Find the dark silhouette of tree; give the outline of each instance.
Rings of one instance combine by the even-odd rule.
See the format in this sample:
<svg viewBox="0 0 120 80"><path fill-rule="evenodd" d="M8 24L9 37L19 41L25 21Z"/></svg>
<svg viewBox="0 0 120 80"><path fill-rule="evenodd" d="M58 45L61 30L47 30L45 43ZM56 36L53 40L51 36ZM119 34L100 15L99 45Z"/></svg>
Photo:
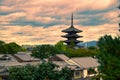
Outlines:
<svg viewBox="0 0 120 80"><path fill-rule="evenodd" d="M6 44L7 50L7 54L16 54L19 50L20 52L22 48L20 47L22 46L20 46L14 42L13 42Z"/></svg>
<svg viewBox="0 0 120 80"><path fill-rule="evenodd" d="M63 69L59 71L58 69L57 71L58 66L50 62L46 63L43 63L36 66L26 65L27 66L18 67L14 67L10 68L9 73L10 71L10 80L71 80L72 74L72 70L71 70L68 68L63 68Z"/></svg>
<svg viewBox="0 0 120 80"><path fill-rule="evenodd" d="M31 56L33 56L37 58L40 58L44 63L44 58L47 58L52 56L56 54L57 52L57 51L53 45L41 45L36 47L35 47L33 51Z"/></svg>
<svg viewBox="0 0 120 80"><path fill-rule="evenodd" d="M0 41L0 53L5 54L13 54L17 53L17 52L22 50L22 47L15 43L16 42L7 43L7 45L4 41Z"/></svg>
<svg viewBox="0 0 120 80"><path fill-rule="evenodd" d="M5 42L4 41L0 41L0 53L3 53L1 54L6 53L7 53L7 49L5 45Z"/></svg>
<svg viewBox="0 0 120 80"><path fill-rule="evenodd" d="M104 35L106 36L101 37L98 42L98 45L100 54L98 56L99 62L101 63L100 72L102 73L103 79L104 80L119 80L120 78L120 37L117 37L113 38L109 35Z"/></svg>

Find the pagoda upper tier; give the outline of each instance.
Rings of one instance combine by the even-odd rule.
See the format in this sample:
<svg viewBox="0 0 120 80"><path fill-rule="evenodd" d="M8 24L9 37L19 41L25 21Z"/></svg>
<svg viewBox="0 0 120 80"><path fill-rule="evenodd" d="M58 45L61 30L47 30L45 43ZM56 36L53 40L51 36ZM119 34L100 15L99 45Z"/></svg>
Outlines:
<svg viewBox="0 0 120 80"><path fill-rule="evenodd" d="M64 30L62 30L62 32L69 33L73 32L76 33L82 32L82 30L77 29L73 26L70 27Z"/></svg>

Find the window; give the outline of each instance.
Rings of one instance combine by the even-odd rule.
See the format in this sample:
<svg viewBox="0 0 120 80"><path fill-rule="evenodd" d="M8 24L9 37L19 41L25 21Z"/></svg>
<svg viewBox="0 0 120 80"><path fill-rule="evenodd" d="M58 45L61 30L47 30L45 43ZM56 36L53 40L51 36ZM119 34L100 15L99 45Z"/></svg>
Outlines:
<svg viewBox="0 0 120 80"><path fill-rule="evenodd" d="M78 71L76 71L75 74L76 76L80 76L80 72Z"/></svg>

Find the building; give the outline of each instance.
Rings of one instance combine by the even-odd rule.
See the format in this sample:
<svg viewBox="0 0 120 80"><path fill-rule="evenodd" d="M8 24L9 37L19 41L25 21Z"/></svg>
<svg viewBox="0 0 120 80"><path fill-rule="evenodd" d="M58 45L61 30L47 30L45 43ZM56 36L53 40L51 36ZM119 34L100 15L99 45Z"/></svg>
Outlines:
<svg viewBox="0 0 120 80"><path fill-rule="evenodd" d="M7 68L5 68L5 67L0 65L0 80L8 80L7 76L9 75Z"/></svg>
<svg viewBox="0 0 120 80"><path fill-rule="evenodd" d="M0 54L0 80L10 80L8 78L9 74L8 70L10 67L19 66L24 66L29 64L32 65L36 65L41 64L40 59L36 58L30 56L31 53L25 52L18 52L18 53L13 56L13 55L8 54L4 55L5 54Z"/></svg>
<svg viewBox="0 0 120 80"><path fill-rule="evenodd" d="M76 46L78 44L76 43L83 42L76 39L81 37L83 37L76 34L83 31L82 30L76 29L73 25L73 15L72 13L71 20L71 26L68 28L64 30L61 31L67 33L66 35L62 36L63 37L68 39L63 42L67 43L68 47L70 45Z"/></svg>
<svg viewBox="0 0 120 80"><path fill-rule="evenodd" d="M21 52L16 53L18 54L14 54L14 56L17 60L19 62L36 62L40 61L40 59L32 57L31 54L32 53Z"/></svg>
<svg viewBox="0 0 120 80"><path fill-rule="evenodd" d="M85 80L90 78L98 74L98 69L99 63L96 61L98 60L91 57L84 57L70 58L66 56L63 54L56 54L56 55L49 58L48 61L50 61L55 64L59 66L57 69L60 70L65 67L67 67L71 69L72 71L73 69L73 80ZM17 66L24 66L28 64L32 65L36 65L41 64L41 62L38 58L34 58L30 56L30 53L24 52L18 52L18 53L13 56L14 55L9 55L8 53L6 57L8 57L11 59L2 60L4 59L0 60L0 80L8 80L7 77L8 75L9 77L9 73L8 70L10 67ZM1 57L4 55L0 54L0 58Z"/></svg>
<svg viewBox="0 0 120 80"><path fill-rule="evenodd" d="M78 64L76 65L82 68L82 77L84 78L91 77L97 75L98 71L98 66L100 66L100 65L97 60L98 59L95 59L91 57L79 57L75 58L72 58L70 59L74 62Z"/></svg>
<svg viewBox="0 0 120 80"><path fill-rule="evenodd" d="M56 64L60 66L59 69L66 67L70 68L74 71L73 80L82 80L85 79L83 80L89 79L94 76L97 75L98 75L98 66L100 66L100 64L96 61L98 60L91 57L81 57L73 58L69 58L63 54L58 54L54 56L50 58L49 57L49 61L51 61Z"/></svg>

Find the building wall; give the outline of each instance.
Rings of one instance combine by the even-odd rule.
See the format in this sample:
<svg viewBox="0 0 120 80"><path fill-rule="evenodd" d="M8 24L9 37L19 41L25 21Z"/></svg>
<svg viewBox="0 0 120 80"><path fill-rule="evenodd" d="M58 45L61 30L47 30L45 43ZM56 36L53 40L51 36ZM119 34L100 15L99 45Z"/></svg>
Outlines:
<svg viewBox="0 0 120 80"><path fill-rule="evenodd" d="M84 69L83 72L83 76L84 78L87 77L88 73L87 69Z"/></svg>
<svg viewBox="0 0 120 80"><path fill-rule="evenodd" d="M98 74L93 74L89 75L88 72L88 70L86 69L82 70L78 70L74 71L74 78L75 80L78 79L82 78L91 77L96 75ZM96 70L94 71L98 72L98 68L97 67L93 69ZM81 73L78 75L76 75L76 71L77 72Z"/></svg>
<svg viewBox="0 0 120 80"><path fill-rule="evenodd" d="M94 68L96 72L98 72L98 68L96 68L98 67Z"/></svg>

